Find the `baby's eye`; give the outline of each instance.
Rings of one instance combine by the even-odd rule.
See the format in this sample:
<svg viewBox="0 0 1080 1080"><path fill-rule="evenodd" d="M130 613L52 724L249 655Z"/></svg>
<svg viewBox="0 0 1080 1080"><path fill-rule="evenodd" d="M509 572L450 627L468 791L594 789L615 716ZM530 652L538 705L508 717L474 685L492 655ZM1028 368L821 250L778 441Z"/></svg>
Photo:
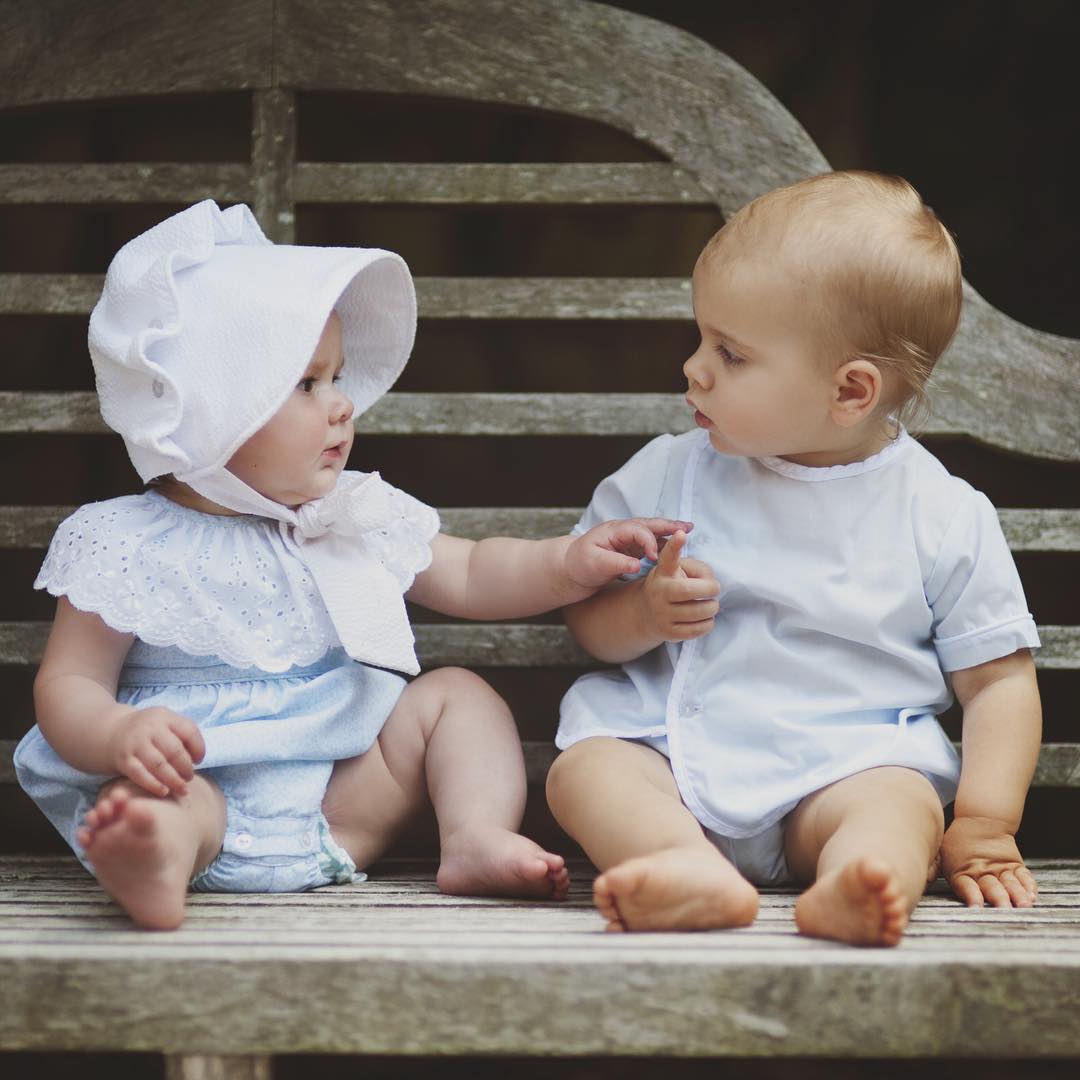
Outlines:
<svg viewBox="0 0 1080 1080"><path fill-rule="evenodd" d="M302 390L305 393L310 393L313 391L316 381L316 379L312 377L308 377L301 380L298 384L298 388Z"/></svg>
<svg viewBox="0 0 1080 1080"><path fill-rule="evenodd" d="M724 360L729 366L738 366L744 363L744 358L734 353L721 342L717 344L716 351Z"/></svg>

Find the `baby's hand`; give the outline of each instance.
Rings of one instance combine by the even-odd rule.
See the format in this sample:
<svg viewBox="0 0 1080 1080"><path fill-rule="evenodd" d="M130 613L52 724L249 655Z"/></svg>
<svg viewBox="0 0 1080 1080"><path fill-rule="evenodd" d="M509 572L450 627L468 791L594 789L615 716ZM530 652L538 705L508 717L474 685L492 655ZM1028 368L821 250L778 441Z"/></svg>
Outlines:
<svg viewBox="0 0 1080 1080"><path fill-rule="evenodd" d="M131 710L117 720L108 741L108 749L114 770L152 794L163 796L186 793L187 783L194 777L194 765L204 758L205 746L200 730L191 720L164 707Z"/></svg>
<svg viewBox="0 0 1080 1080"><path fill-rule="evenodd" d="M670 535L678 530L688 531L693 528L691 523L658 518L637 518L604 522L575 539L565 551L565 570L571 581L580 586L591 589L600 588L621 575L637 573L640 568L640 558L657 559L659 551L658 538Z"/></svg>
<svg viewBox="0 0 1080 1080"><path fill-rule="evenodd" d="M679 557L686 543L686 533L680 530L674 533L663 548L658 562L645 580L641 594L644 607L644 617L648 633L665 641L684 641L704 636L713 629L720 605L716 598L721 590L711 568L698 560Z"/></svg>
<svg viewBox="0 0 1080 1080"><path fill-rule="evenodd" d="M1031 907L1034 903L1038 892L1035 879L1024 864L1011 831L1005 823L990 818L958 816L945 833L941 850L942 871L956 895L969 906L982 907L986 901L993 907Z"/></svg>

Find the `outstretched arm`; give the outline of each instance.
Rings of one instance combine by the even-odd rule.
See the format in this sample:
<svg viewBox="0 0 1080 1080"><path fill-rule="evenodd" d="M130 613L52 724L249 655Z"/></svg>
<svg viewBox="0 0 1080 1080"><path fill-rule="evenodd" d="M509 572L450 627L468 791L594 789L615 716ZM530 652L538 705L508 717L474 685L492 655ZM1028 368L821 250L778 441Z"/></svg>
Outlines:
<svg viewBox="0 0 1080 1080"><path fill-rule="evenodd" d="M956 894L970 906L1031 906L1038 891L1033 877L1023 862L1014 838L1038 757L1042 724L1040 700L1030 650L1022 649L1013 654L952 674L952 685L963 710L963 766L951 824L942 844L942 870Z"/></svg>
<svg viewBox="0 0 1080 1080"><path fill-rule="evenodd" d="M35 713L40 730L57 754L69 764L86 772L123 775L153 794L183 793L205 751L202 737L193 721L163 708L138 709L116 702L118 675L134 638L110 628L97 615L77 610L62 596L34 685Z"/></svg>
<svg viewBox="0 0 1080 1080"><path fill-rule="evenodd" d="M721 589L710 568L699 560L679 558L687 540L684 532L674 534L664 547L657 563L647 577L623 584L618 584L566 609L564 618L575 640L590 654L603 661L618 663L635 659L663 642L688 640L703 636L712 630L719 605L717 598Z"/></svg>
<svg viewBox="0 0 1080 1080"><path fill-rule="evenodd" d="M567 536L537 541L498 537L475 542L439 534L432 542L433 559L429 568L419 575L406 596L412 601L444 613L472 619L518 618L547 611L581 600L620 575L638 571L641 557L655 558L658 551L657 538L690 527L688 523L652 518L606 522L577 537Z"/></svg>

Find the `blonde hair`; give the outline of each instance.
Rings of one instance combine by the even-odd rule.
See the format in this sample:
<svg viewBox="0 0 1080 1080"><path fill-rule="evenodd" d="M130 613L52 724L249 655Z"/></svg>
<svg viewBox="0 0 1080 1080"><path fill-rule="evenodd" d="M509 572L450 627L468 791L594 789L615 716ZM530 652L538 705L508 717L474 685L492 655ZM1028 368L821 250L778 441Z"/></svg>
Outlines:
<svg viewBox="0 0 1080 1080"><path fill-rule="evenodd" d="M960 258L953 238L912 186L900 177L861 171L824 173L765 194L738 211L708 243L700 259L707 268L727 268L749 260L775 260L810 290L810 310L821 328L823 353L833 369L858 356L881 368L885 383L880 409L909 425L930 411L926 385L934 366L954 336L960 317L962 290Z"/></svg>

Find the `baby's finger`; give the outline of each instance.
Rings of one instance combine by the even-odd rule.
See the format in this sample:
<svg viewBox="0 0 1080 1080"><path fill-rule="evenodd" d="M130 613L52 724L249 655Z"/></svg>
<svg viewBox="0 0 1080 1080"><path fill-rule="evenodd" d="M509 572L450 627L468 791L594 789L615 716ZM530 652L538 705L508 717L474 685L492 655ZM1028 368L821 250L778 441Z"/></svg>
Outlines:
<svg viewBox="0 0 1080 1080"><path fill-rule="evenodd" d="M1038 895L1038 885L1036 880L1026 865L1021 865L1015 871L1016 877L1034 898Z"/></svg>
<svg viewBox="0 0 1080 1080"><path fill-rule="evenodd" d="M680 563L681 553L686 543L686 533L681 529L675 531L661 550L654 572L663 577L673 577L677 575L680 569Z"/></svg>
<svg viewBox="0 0 1080 1080"><path fill-rule="evenodd" d="M191 780L194 774L194 768L188 749L178 736L171 731L158 732L152 743L161 754L164 759L179 773L184 780Z"/></svg>
<svg viewBox="0 0 1080 1080"><path fill-rule="evenodd" d="M612 544L616 549L624 552L628 550L638 550L651 560L657 560L659 552L656 536L646 523L634 520L621 523L612 535Z"/></svg>
<svg viewBox="0 0 1080 1080"><path fill-rule="evenodd" d="M685 623L674 623L671 628L671 632L667 639L673 641L686 641L696 639L711 633L715 626L715 620L711 618L695 622Z"/></svg>
<svg viewBox="0 0 1080 1080"><path fill-rule="evenodd" d="M720 595L721 587L711 568L698 560L691 558L685 558L680 561L680 566L686 576L693 581L693 590L698 597L715 596Z"/></svg>
<svg viewBox="0 0 1080 1080"><path fill-rule="evenodd" d="M957 875L950 882L953 891L967 906L980 908L984 906L983 894L973 879L967 875Z"/></svg>
<svg viewBox="0 0 1080 1080"><path fill-rule="evenodd" d="M1001 882L1008 894L1013 907L1031 907L1035 900L1026 887L1022 884L1012 869L1006 869L1000 875Z"/></svg>
<svg viewBox="0 0 1080 1080"><path fill-rule="evenodd" d="M719 603L714 600L690 600L677 604L675 610L675 625L698 623L705 620L713 620L719 610Z"/></svg>
<svg viewBox="0 0 1080 1080"><path fill-rule="evenodd" d="M187 792L187 783L170 761L158 752L156 756L149 758L143 762L151 773L167 788L166 793L183 794ZM151 750L149 754L155 754L155 750Z"/></svg>
<svg viewBox="0 0 1080 1080"><path fill-rule="evenodd" d="M987 901L995 908L1011 907L1012 903L1008 893L998 877L991 873L985 873L979 878L977 883Z"/></svg>
<svg viewBox="0 0 1080 1080"><path fill-rule="evenodd" d="M649 558L656 559L658 548L655 540L662 538L670 537L677 532L689 533L694 527L692 522L681 521L662 518L635 519L648 533L648 548Z"/></svg>
<svg viewBox="0 0 1080 1080"><path fill-rule="evenodd" d="M681 567L688 576L701 579L715 579L715 571L707 564L698 559L690 557L684 557L681 562Z"/></svg>
<svg viewBox="0 0 1080 1080"><path fill-rule="evenodd" d="M679 577L678 578L663 578L663 593L665 601L673 603L691 602L701 600L714 600L720 593L720 587L714 580Z"/></svg>
<svg viewBox="0 0 1080 1080"><path fill-rule="evenodd" d="M197 725L186 717L178 715L170 726L171 730L183 744L192 762L197 763L201 761L205 755L205 742L201 732Z"/></svg>
<svg viewBox="0 0 1080 1080"><path fill-rule="evenodd" d="M150 793L159 796L166 796L170 793L168 787L152 773L142 761L137 758L133 758L124 766L123 774L131 781Z"/></svg>
<svg viewBox="0 0 1080 1080"><path fill-rule="evenodd" d="M596 547L590 551L587 559L588 575L597 584L604 582L625 574L636 574L641 566L639 558L624 554L616 550Z"/></svg>

